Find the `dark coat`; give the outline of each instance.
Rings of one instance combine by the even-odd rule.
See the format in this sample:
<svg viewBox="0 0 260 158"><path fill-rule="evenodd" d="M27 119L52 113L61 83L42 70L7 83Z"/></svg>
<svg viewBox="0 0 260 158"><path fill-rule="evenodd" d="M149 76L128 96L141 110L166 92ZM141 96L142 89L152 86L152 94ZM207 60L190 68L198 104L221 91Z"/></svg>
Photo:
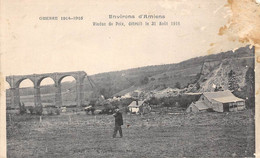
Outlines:
<svg viewBox="0 0 260 158"><path fill-rule="evenodd" d="M120 112L116 112L116 113L112 115L115 117L115 125L119 125L119 126L123 125L123 118L121 113Z"/></svg>

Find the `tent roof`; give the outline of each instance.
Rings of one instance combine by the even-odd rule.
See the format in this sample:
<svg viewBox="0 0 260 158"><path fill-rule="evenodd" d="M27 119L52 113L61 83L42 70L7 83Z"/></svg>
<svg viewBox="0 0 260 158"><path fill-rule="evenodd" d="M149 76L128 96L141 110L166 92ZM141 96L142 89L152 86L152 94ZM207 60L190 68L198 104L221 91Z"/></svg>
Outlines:
<svg viewBox="0 0 260 158"><path fill-rule="evenodd" d="M194 106L195 106L200 110L210 109L209 108L203 101L198 101L194 103L193 102Z"/></svg>
<svg viewBox="0 0 260 158"><path fill-rule="evenodd" d="M223 103L236 102L241 101L245 101L243 99L235 97L236 96L226 96L228 97L224 97L214 98L213 100Z"/></svg>
<svg viewBox="0 0 260 158"><path fill-rule="evenodd" d="M138 101L138 105L137 106L136 101L132 101L132 103L127 107L137 107L141 106L144 102L145 101Z"/></svg>
<svg viewBox="0 0 260 158"><path fill-rule="evenodd" d="M228 96L232 96L234 95L230 92L232 91L226 90L228 91L224 91L210 92L204 92L203 95L209 99L217 98L222 97Z"/></svg>
<svg viewBox="0 0 260 158"><path fill-rule="evenodd" d="M233 102L239 101L243 101L243 99L235 97L231 92L232 91L227 90L226 91L210 92L204 92L203 95L211 101L214 100L222 103Z"/></svg>

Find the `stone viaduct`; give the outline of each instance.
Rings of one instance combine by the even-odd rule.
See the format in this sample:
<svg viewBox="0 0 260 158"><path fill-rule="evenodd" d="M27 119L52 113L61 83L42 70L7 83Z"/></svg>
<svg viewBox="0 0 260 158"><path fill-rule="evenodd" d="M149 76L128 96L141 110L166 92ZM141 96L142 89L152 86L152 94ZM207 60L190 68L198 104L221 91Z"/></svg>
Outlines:
<svg viewBox="0 0 260 158"><path fill-rule="evenodd" d="M61 81L64 77L71 76L75 78L76 82L76 96L77 106L81 106L83 102L84 93L83 90L83 83L84 79L87 75L86 72L82 71L74 71L76 72L71 72L53 73L37 74L27 75L23 75L7 76L6 79L10 86L11 96L11 107L19 107L20 99L19 88L20 84L23 80L28 79L32 81L34 86L34 102L35 106L37 106L41 105L40 84L42 80L49 77L49 78L53 79L53 80L55 84L55 105L59 107L62 106L61 87Z"/></svg>

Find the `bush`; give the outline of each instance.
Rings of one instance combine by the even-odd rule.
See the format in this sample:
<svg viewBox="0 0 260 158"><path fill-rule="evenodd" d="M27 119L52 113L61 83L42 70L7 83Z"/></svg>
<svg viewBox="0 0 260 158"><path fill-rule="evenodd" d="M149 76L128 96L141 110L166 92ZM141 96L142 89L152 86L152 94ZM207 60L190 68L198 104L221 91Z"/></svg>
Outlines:
<svg viewBox="0 0 260 158"><path fill-rule="evenodd" d="M31 115L32 114L34 113L34 108L30 106L28 109Z"/></svg>
<svg viewBox="0 0 260 158"><path fill-rule="evenodd" d="M42 106L38 105L40 106L36 106L35 109L36 116L37 115L42 115L43 110Z"/></svg>
<svg viewBox="0 0 260 158"><path fill-rule="evenodd" d="M149 79L146 75L144 78L140 80L141 85L144 85L148 83L149 81Z"/></svg>
<svg viewBox="0 0 260 158"><path fill-rule="evenodd" d="M245 88L246 88L245 86L243 90L242 88L242 91L234 91L232 92L236 97L241 98L245 100L245 103L247 108L251 108L254 109L255 107L255 96L251 94L248 94Z"/></svg>
<svg viewBox="0 0 260 158"><path fill-rule="evenodd" d="M48 108L47 113L49 115L53 115L54 113L52 109L53 108Z"/></svg>
<svg viewBox="0 0 260 158"><path fill-rule="evenodd" d="M158 105L160 102L160 100L155 97L151 97L147 102L149 103L147 104L154 105Z"/></svg>
<svg viewBox="0 0 260 158"><path fill-rule="evenodd" d="M86 109L85 110L85 111L87 115L90 111L93 116L94 114L95 109L96 111L95 107L90 107Z"/></svg>
<svg viewBox="0 0 260 158"><path fill-rule="evenodd" d="M56 114L59 115L60 115L60 109L57 108L55 111Z"/></svg>
<svg viewBox="0 0 260 158"><path fill-rule="evenodd" d="M26 113L26 109L24 103L19 103L19 113L22 115Z"/></svg>
<svg viewBox="0 0 260 158"><path fill-rule="evenodd" d="M177 96L165 97L159 99L154 97L151 97L150 100L147 101L148 104L153 105L162 105L164 107L177 107L177 106L184 109L185 108L186 108L193 102L198 100L200 96L201 95L181 95Z"/></svg>
<svg viewBox="0 0 260 158"><path fill-rule="evenodd" d="M180 89L181 87L181 86L180 82L176 82L174 87Z"/></svg>
<svg viewBox="0 0 260 158"><path fill-rule="evenodd" d="M128 107L124 107L123 112L126 113L130 112L129 108Z"/></svg>

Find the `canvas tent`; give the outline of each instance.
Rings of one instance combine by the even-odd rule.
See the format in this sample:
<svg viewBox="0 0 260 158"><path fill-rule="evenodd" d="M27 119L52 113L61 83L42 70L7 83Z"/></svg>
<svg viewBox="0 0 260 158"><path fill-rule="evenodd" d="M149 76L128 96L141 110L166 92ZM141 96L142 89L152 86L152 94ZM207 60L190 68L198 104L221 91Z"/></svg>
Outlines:
<svg viewBox="0 0 260 158"><path fill-rule="evenodd" d="M187 108L186 112L194 112L207 111L208 108L209 110L209 108L205 103L201 101L199 101L191 103L189 107Z"/></svg>
<svg viewBox="0 0 260 158"><path fill-rule="evenodd" d="M132 101L130 105L128 107L130 112L134 113L138 113L140 109L141 106L143 105L144 101Z"/></svg>
<svg viewBox="0 0 260 158"><path fill-rule="evenodd" d="M203 107L201 106L202 102L204 104L210 109L210 108L217 112L222 112L235 111L244 110L245 108L245 101L242 99L235 96L228 90L224 91L212 92L204 92L197 102L195 103L193 103L187 108L194 108L195 112L196 111L195 107L199 106ZM189 109L185 110L188 112L192 112L191 109ZM197 104L199 105L195 106ZM194 105L192 104L196 104Z"/></svg>

